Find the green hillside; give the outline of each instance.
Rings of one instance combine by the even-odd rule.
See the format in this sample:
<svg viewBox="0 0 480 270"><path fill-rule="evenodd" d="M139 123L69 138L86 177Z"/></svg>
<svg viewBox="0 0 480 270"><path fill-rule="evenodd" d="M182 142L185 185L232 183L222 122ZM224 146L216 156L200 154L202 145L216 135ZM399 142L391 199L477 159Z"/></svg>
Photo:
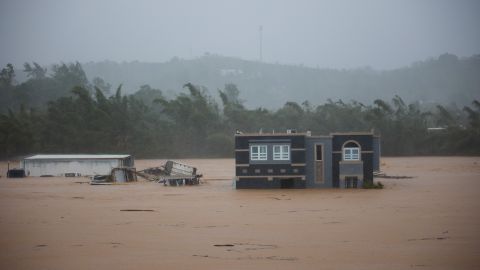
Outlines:
<svg viewBox="0 0 480 270"><path fill-rule="evenodd" d="M323 103L329 99L355 100L361 102L370 103L376 99L389 99L395 95L402 96L406 102L420 101L447 104L455 103L461 107L480 97L480 54L463 59L448 53L435 58L415 63L407 67L392 70L380 71L367 68L344 70L324 69L299 66L264 63L214 55L208 55L194 60L184 60L176 58L164 63L153 63L131 62L118 63L109 61L84 63L83 68L89 78L99 77L114 85L123 84L126 93L133 93L143 85L147 84L154 88L161 89L167 96L172 97L180 91L183 84L189 82L204 86L213 92L230 82L237 85L247 106L253 108L257 107L278 108L288 101L302 102L307 100L313 103Z"/></svg>

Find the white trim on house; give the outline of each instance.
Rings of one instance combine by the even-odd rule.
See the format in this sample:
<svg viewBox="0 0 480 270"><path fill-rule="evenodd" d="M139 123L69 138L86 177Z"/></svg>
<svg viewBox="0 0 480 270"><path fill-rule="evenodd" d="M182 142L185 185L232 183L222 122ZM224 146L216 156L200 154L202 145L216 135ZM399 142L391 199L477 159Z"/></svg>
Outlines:
<svg viewBox="0 0 480 270"><path fill-rule="evenodd" d="M342 160L345 161L357 161L361 160L361 150L360 145L357 141L351 140L347 140L342 146ZM345 147L345 146L350 143L352 143L358 145L355 147Z"/></svg>
<svg viewBox="0 0 480 270"><path fill-rule="evenodd" d="M359 148L357 147L349 147L343 149L343 159L344 161L355 160L360 160Z"/></svg>
<svg viewBox="0 0 480 270"><path fill-rule="evenodd" d="M131 156L129 155L96 155L80 154L76 155L68 154L63 155L63 154L42 154L38 155L35 155L25 158L26 160L47 159L53 159L57 160L68 159L121 159L126 158Z"/></svg>
<svg viewBox="0 0 480 270"><path fill-rule="evenodd" d="M285 144L273 145L273 160L290 160L290 146L291 145Z"/></svg>
<svg viewBox="0 0 480 270"><path fill-rule="evenodd" d="M250 145L250 160L255 161L264 161L268 159L268 152L267 154L268 149L267 145Z"/></svg>

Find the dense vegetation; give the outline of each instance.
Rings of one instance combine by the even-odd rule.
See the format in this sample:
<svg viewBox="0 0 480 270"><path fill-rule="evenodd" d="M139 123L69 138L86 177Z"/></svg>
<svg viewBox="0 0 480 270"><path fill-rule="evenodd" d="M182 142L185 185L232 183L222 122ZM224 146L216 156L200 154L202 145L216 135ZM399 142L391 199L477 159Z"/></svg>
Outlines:
<svg viewBox="0 0 480 270"><path fill-rule="evenodd" d="M41 102L58 98L58 94L72 89L60 86L71 83L71 76L65 76L65 73L77 72L102 89L109 89L111 84L117 86L121 84L123 94L133 94L143 85L147 84L163 91L163 95L168 98L174 98L181 90L180 86L187 82L193 82L213 90L221 88L228 83L233 83L240 89L247 108L263 107L269 109L278 109L287 101L302 103L305 99L314 104L324 104L329 98L347 101L355 100L369 105L377 99L388 100L397 95L403 98L406 103L418 102L422 103L455 104L460 107L471 105L472 100L480 99L480 55L460 58L451 54L443 54L438 57L417 62L406 67L380 71L369 68L345 69L340 70L308 67L297 65L286 65L243 60L238 58L209 55L189 60L176 58L164 63L124 62L119 63L110 61L82 63L83 70L78 69L79 65L55 65L47 68L55 77L32 90L31 85L25 85L23 90L18 91L17 98L25 100L29 92L31 101ZM31 78L44 78L48 74L45 69L37 65L33 64L23 70L16 69L16 79L20 84ZM52 85L55 79L61 81L56 85Z"/></svg>
<svg viewBox="0 0 480 270"><path fill-rule="evenodd" d="M326 134L337 131L374 131L382 136L382 155L430 155L459 154L480 155L480 103L475 100L472 104L461 109L439 105L426 107L417 102L406 104L398 95L389 101L378 99L368 106L357 101L346 102L329 100L323 104L317 105L305 100L302 104L287 102L277 110L261 108L247 109L240 97L240 92L235 84L227 84L213 97L206 88L187 83L182 93L172 98L166 98L161 91L145 85L132 95L122 95L121 86L110 96L111 86L98 77L89 83L80 63L55 66L51 75L47 75L46 70L34 62L33 66L25 63L24 69L29 75L29 79L21 84L15 83L15 70L10 64L0 72L0 99L3 112L0 116L0 151L1 159L33 153L130 153L138 157L231 157L233 153L233 135L237 129L246 132L250 131L281 132L288 128L294 128L300 131L310 130L315 134ZM433 131L428 127L442 127Z"/></svg>

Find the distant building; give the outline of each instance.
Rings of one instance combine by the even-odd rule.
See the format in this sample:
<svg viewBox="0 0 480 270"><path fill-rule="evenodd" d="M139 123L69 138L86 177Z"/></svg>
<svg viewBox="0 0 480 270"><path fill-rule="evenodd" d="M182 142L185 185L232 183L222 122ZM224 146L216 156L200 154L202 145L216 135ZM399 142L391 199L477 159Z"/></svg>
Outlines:
<svg viewBox="0 0 480 270"><path fill-rule="evenodd" d="M311 132L303 133L297 133L293 130L286 133L274 133L266 134L262 133L246 134L237 131L235 138L236 189L252 188L361 188L364 183L373 183L373 172L379 170L380 160L380 137L368 132L333 133L328 136L312 136Z"/></svg>
<svg viewBox="0 0 480 270"><path fill-rule="evenodd" d="M221 76L238 76L243 74L244 73L243 70L239 69L221 69L220 72Z"/></svg>
<svg viewBox="0 0 480 270"><path fill-rule="evenodd" d="M134 167L134 158L130 155L35 155L25 158L21 163L21 167L24 169L27 176L44 176L48 175L53 176L76 175L109 175L113 168L124 167Z"/></svg>

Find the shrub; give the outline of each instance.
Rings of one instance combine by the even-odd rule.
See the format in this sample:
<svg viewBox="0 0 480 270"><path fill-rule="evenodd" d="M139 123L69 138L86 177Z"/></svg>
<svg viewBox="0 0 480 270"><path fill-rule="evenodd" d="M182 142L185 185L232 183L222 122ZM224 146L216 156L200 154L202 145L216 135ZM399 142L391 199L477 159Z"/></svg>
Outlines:
<svg viewBox="0 0 480 270"><path fill-rule="evenodd" d="M366 189L383 189L384 185L379 181L378 182L374 183L376 182L364 182L363 184L363 188Z"/></svg>

